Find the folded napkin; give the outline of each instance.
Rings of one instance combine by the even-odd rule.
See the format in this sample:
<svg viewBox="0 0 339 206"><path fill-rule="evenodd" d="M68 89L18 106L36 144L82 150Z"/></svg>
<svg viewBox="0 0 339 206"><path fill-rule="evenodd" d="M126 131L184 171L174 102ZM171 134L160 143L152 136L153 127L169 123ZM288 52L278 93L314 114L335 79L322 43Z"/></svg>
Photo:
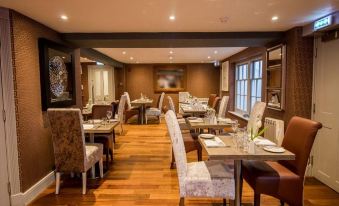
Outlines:
<svg viewBox="0 0 339 206"><path fill-rule="evenodd" d="M234 122L235 121L233 121L229 118L218 118L218 121L228 123L226 124L230 124Z"/></svg>
<svg viewBox="0 0 339 206"><path fill-rule="evenodd" d="M189 120L190 122L195 123L201 123L205 121L201 118L196 118L198 119L193 119Z"/></svg>
<svg viewBox="0 0 339 206"><path fill-rule="evenodd" d="M258 138L254 139L254 143L259 146L274 146L277 145L273 142L269 140L262 137L256 137Z"/></svg>
<svg viewBox="0 0 339 206"><path fill-rule="evenodd" d="M83 124L83 127L86 131L86 129L90 129L94 128L94 125L92 124Z"/></svg>
<svg viewBox="0 0 339 206"><path fill-rule="evenodd" d="M224 142L218 137L213 138L215 139L208 139L204 140L204 142L207 148L208 147L224 147L226 146Z"/></svg>
<svg viewBox="0 0 339 206"><path fill-rule="evenodd" d="M109 122L117 122L119 120L117 119L110 119Z"/></svg>
<svg viewBox="0 0 339 206"><path fill-rule="evenodd" d="M94 124L98 124L102 122L102 120L98 119L94 119L93 122Z"/></svg>

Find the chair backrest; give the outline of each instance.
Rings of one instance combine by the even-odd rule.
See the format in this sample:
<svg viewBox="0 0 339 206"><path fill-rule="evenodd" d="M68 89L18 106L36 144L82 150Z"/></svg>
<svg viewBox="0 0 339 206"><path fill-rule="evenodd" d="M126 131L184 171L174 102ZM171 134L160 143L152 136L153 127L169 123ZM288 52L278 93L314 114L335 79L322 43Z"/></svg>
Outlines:
<svg viewBox="0 0 339 206"><path fill-rule="evenodd" d="M247 131L250 132L252 128L254 133L256 134L261 127L262 125L262 120L264 112L266 107L266 103L264 102L256 102L253 107L251 111L247 126Z"/></svg>
<svg viewBox="0 0 339 206"><path fill-rule="evenodd" d="M217 96L217 94L210 94L208 101L208 104L206 104L210 107L212 107L215 99Z"/></svg>
<svg viewBox="0 0 339 206"><path fill-rule="evenodd" d="M218 117L224 117L222 118L226 117L226 111L229 100L229 96L223 96L219 106L218 115Z"/></svg>
<svg viewBox="0 0 339 206"><path fill-rule="evenodd" d="M214 100L213 105L212 103L212 107L215 111L219 111L218 110L220 104L221 98L220 97L216 97Z"/></svg>
<svg viewBox="0 0 339 206"><path fill-rule="evenodd" d="M175 110L175 106L173 100L170 96L167 96L169 105L169 109L175 112L177 112Z"/></svg>
<svg viewBox="0 0 339 206"><path fill-rule="evenodd" d="M92 108L92 118L95 119L100 119L106 117L107 111L112 111L112 117L114 117L113 114L113 110L112 105L93 105Z"/></svg>
<svg viewBox="0 0 339 206"><path fill-rule="evenodd" d="M187 162L185 148L183 139L179 124L177 120L176 115L172 110L168 110L165 116L165 117L168 130L171 140L173 149L174 156L176 161L176 165L178 176L179 182L180 194L183 194L185 191L185 178L187 174Z"/></svg>
<svg viewBox="0 0 339 206"><path fill-rule="evenodd" d="M113 114L112 117L115 118L115 116L117 113L119 102L117 99L115 102L114 100L111 104L113 113L111 114Z"/></svg>
<svg viewBox="0 0 339 206"><path fill-rule="evenodd" d="M123 95L122 95L119 102L118 111L118 120L122 123L124 119L124 115L125 105L127 100L127 96L125 94Z"/></svg>
<svg viewBox="0 0 339 206"><path fill-rule="evenodd" d="M315 138L318 130L322 128L322 124L311 120L295 116L289 121L289 123L286 130L284 140L283 138L282 146L286 149L295 154L295 160L289 160L279 161L279 163L285 166L295 173L302 177L304 177L307 164L308 160L313 144Z"/></svg>
<svg viewBox="0 0 339 206"><path fill-rule="evenodd" d="M162 92L159 98L159 101L158 108L161 112L162 110L163 100L165 95L165 94L166 93Z"/></svg>
<svg viewBox="0 0 339 206"><path fill-rule="evenodd" d="M129 111L132 107L130 97L128 92L124 92L124 95L126 95L127 111L128 109Z"/></svg>
<svg viewBox="0 0 339 206"><path fill-rule="evenodd" d="M82 116L80 109L71 108L67 109L53 109L49 108L47 112L49 118L51 129L54 152L55 160L56 172L84 172L85 168L85 147L84 132L82 122Z"/></svg>
<svg viewBox="0 0 339 206"><path fill-rule="evenodd" d="M179 92L179 102L183 102L187 100L186 99L190 96L189 92Z"/></svg>

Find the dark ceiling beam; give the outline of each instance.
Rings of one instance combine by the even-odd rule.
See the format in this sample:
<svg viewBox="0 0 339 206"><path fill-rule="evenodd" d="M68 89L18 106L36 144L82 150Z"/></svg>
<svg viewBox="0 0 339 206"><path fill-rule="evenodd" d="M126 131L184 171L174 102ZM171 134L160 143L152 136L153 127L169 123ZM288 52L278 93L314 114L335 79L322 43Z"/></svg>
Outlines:
<svg viewBox="0 0 339 206"><path fill-rule="evenodd" d="M282 32L172 32L164 32L162 33L63 33L62 38L67 41L71 42L77 46L88 48L164 48L171 47L175 48L194 47L257 47L264 46L269 42L278 40L282 38L284 33Z"/></svg>
<svg viewBox="0 0 339 206"><path fill-rule="evenodd" d="M110 65L110 66L122 68L124 65L123 63L116 60L97 51L93 49L89 48L81 48L80 51L80 56L83 57L100 62L106 65Z"/></svg>

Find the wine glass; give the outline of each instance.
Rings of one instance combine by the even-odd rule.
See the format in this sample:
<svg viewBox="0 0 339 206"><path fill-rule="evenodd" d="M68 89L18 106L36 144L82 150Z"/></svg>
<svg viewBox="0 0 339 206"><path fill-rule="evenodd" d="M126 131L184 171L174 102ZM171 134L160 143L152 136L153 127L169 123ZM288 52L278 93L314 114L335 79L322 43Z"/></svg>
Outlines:
<svg viewBox="0 0 339 206"><path fill-rule="evenodd" d="M238 129L238 124L239 126L238 121L239 120L234 120L234 121L231 126L232 126L232 129L233 133L236 133Z"/></svg>
<svg viewBox="0 0 339 206"><path fill-rule="evenodd" d="M109 123L110 118L111 120L112 115L112 111L108 110L106 113L107 119Z"/></svg>

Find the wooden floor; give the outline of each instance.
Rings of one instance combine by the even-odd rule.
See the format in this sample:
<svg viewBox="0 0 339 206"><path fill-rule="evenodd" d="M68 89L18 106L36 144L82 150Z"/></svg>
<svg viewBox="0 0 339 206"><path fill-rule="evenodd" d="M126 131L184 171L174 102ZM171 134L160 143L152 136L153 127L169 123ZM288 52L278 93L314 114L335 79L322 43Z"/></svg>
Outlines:
<svg viewBox="0 0 339 206"><path fill-rule="evenodd" d="M55 194L54 185L44 191L40 196L35 199L31 205L119 205L127 206L130 205L178 205L179 198L178 193L178 183L176 170L170 170L171 145L167 132L166 125L163 123L159 125L157 124L143 126L137 125L125 125L125 135L117 137L114 162L110 170L103 180L88 180L88 192L85 196L81 194L81 178L76 178L70 179L68 176L64 175L59 196ZM315 179L307 179L305 189L305 206L318 205L339 206L339 194L335 192ZM185 203L188 206L222 205L222 199L207 199L187 198ZM245 183L243 195L243 205L247 206L252 205L253 192ZM262 205L268 206L279 205L279 201L273 198L266 196L262 196ZM196 161L196 152L188 153L188 161Z"/></svg>

